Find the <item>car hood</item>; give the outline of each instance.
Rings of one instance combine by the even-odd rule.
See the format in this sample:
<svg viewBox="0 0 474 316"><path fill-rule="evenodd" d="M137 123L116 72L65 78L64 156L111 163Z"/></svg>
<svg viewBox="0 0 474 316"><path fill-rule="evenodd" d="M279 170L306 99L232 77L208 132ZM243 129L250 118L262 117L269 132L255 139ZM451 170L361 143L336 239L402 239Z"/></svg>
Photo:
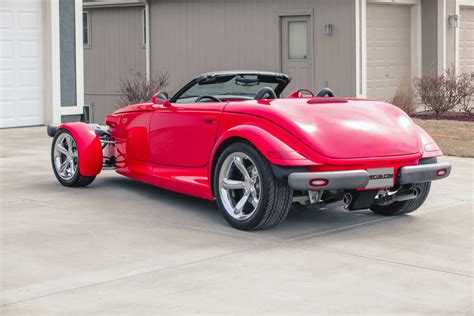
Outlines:
<svg viewBox="0 0 474 316"><path fill-rule="evenodd" d="M388 103L365 100L335 99L329 98L325 100L317 99L280 99L269 101L235 102L227 105L225 111L256 115L272 121L292 134L316 152L329 158L343 159L409 155L420 153L421 145L416 127L410 118L398 108Z"/></svg>

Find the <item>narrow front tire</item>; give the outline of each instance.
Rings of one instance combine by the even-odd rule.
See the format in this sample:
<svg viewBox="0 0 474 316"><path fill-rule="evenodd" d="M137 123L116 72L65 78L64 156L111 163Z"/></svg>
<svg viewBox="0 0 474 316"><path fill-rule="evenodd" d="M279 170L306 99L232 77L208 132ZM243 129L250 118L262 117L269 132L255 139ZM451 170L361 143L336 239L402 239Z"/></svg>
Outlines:
<svg viewBox="0 0 474 316"><path fill-rule="evenodd" d="M96 176L84 176L80 173L79 166L79 162L80 158L77 143L72 134L67 129L59 129L53 139L51 151L51 160L54 173L58 181L63 185L69 187L80 187L90 185L94 180Z"/></svg>

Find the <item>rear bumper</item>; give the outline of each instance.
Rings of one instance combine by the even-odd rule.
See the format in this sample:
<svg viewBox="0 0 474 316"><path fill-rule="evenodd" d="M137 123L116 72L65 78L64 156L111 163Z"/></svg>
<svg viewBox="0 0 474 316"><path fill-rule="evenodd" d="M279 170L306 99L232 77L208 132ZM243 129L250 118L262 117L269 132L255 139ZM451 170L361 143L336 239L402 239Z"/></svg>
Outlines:
<svg viewBox="0 0 474 316"><path fill-rule="evenodd" d="M451 164L447 162L442 163L438 163L422 165L402 167L399 172L399 176L398 181L401 184L417 183L426 182L437 180L445 178L450 175L451 169Z"/></svg>
<svg viewBox="0 0 474 316"><path fill-rule="evenodd" d="M296 190L321 190L350 189L363 188L369 183L369 173L365 170L349 170L347 171L317 172L293 173L288 176L288 182L290 187ZM315 180L326 180L326 185L312 185L311 182Z"/></svg>
<svg viewBox="0 0 474 316"><path fill-rule="evenodd" d="M369 182L369 173L365 170L349 170L345 171L317 172L297 172L289 174L288 179L288 183L290 187L296 190L325 190L348 189L354 189L363 188L367 186ZM450 175L451 167L450 163L445 162L443 163L437 163L422 165L410 166L402 167L399 169L397 182L401 184L428 182L445 178Z"/></svg>

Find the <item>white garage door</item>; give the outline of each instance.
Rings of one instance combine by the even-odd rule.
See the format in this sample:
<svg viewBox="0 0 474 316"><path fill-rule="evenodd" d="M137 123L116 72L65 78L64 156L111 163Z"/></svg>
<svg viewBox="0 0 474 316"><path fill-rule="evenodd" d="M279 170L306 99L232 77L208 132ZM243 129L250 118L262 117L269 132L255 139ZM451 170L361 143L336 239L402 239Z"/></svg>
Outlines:
<svg viewBox="0 0 474 316"><path fill-rule="evenodd" d="M391 100L399 86L409 83L411 79L411 7L407 5L367 4L367 93L369 99L382 100Z"/></svg>
<svg viewBox="0 0 474 316"><path fill-rule="evenodd" d="M460 70L463 72L474 73L474 7L461 7L460 13L459 44L460 51L459 52L459 58Z"/></svg>
<svg viewBox="0 0 474 316"><path fill-rule="evenodd" d="M42 29L42 0L0 0L0 127L8 127L38 125L43 123L43 87L42 78L43 74L42 65L43 34Z"/></svg>

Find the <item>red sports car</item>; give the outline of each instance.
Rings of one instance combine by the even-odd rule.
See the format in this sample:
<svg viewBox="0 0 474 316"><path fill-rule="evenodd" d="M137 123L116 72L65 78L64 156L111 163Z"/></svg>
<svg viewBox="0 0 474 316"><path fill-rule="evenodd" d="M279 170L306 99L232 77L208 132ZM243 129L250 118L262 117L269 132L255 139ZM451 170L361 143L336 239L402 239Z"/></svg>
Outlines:
<svg viewBox="0 0 474 316"><path fill-rule="evenodd" d="M429 135L398 108L385 102L336 97L327 87L315 95L309 90L298 90L283 98L279 96L291 80L286 74L256 71L228 71L202 74L195 78L170 98L164 93L157 93L149 103L127 106L107 116L105 127L92 124L78 123L66 123L59 126L48 126L48 134L54 137L51 154L53 170L59 182L65 186L76 187L89 185L103 169L114 169L120 174L164 188L202 198L216 201L228 223L237 229L258 230L275 226L285 218L293 202L321 209L342 206L349 210L369 209L378 214L389 216L412 212L421 206L428 196L431 181L448 177L452 165L437 162L437 157L442 155L441 150Z"/></svg>

